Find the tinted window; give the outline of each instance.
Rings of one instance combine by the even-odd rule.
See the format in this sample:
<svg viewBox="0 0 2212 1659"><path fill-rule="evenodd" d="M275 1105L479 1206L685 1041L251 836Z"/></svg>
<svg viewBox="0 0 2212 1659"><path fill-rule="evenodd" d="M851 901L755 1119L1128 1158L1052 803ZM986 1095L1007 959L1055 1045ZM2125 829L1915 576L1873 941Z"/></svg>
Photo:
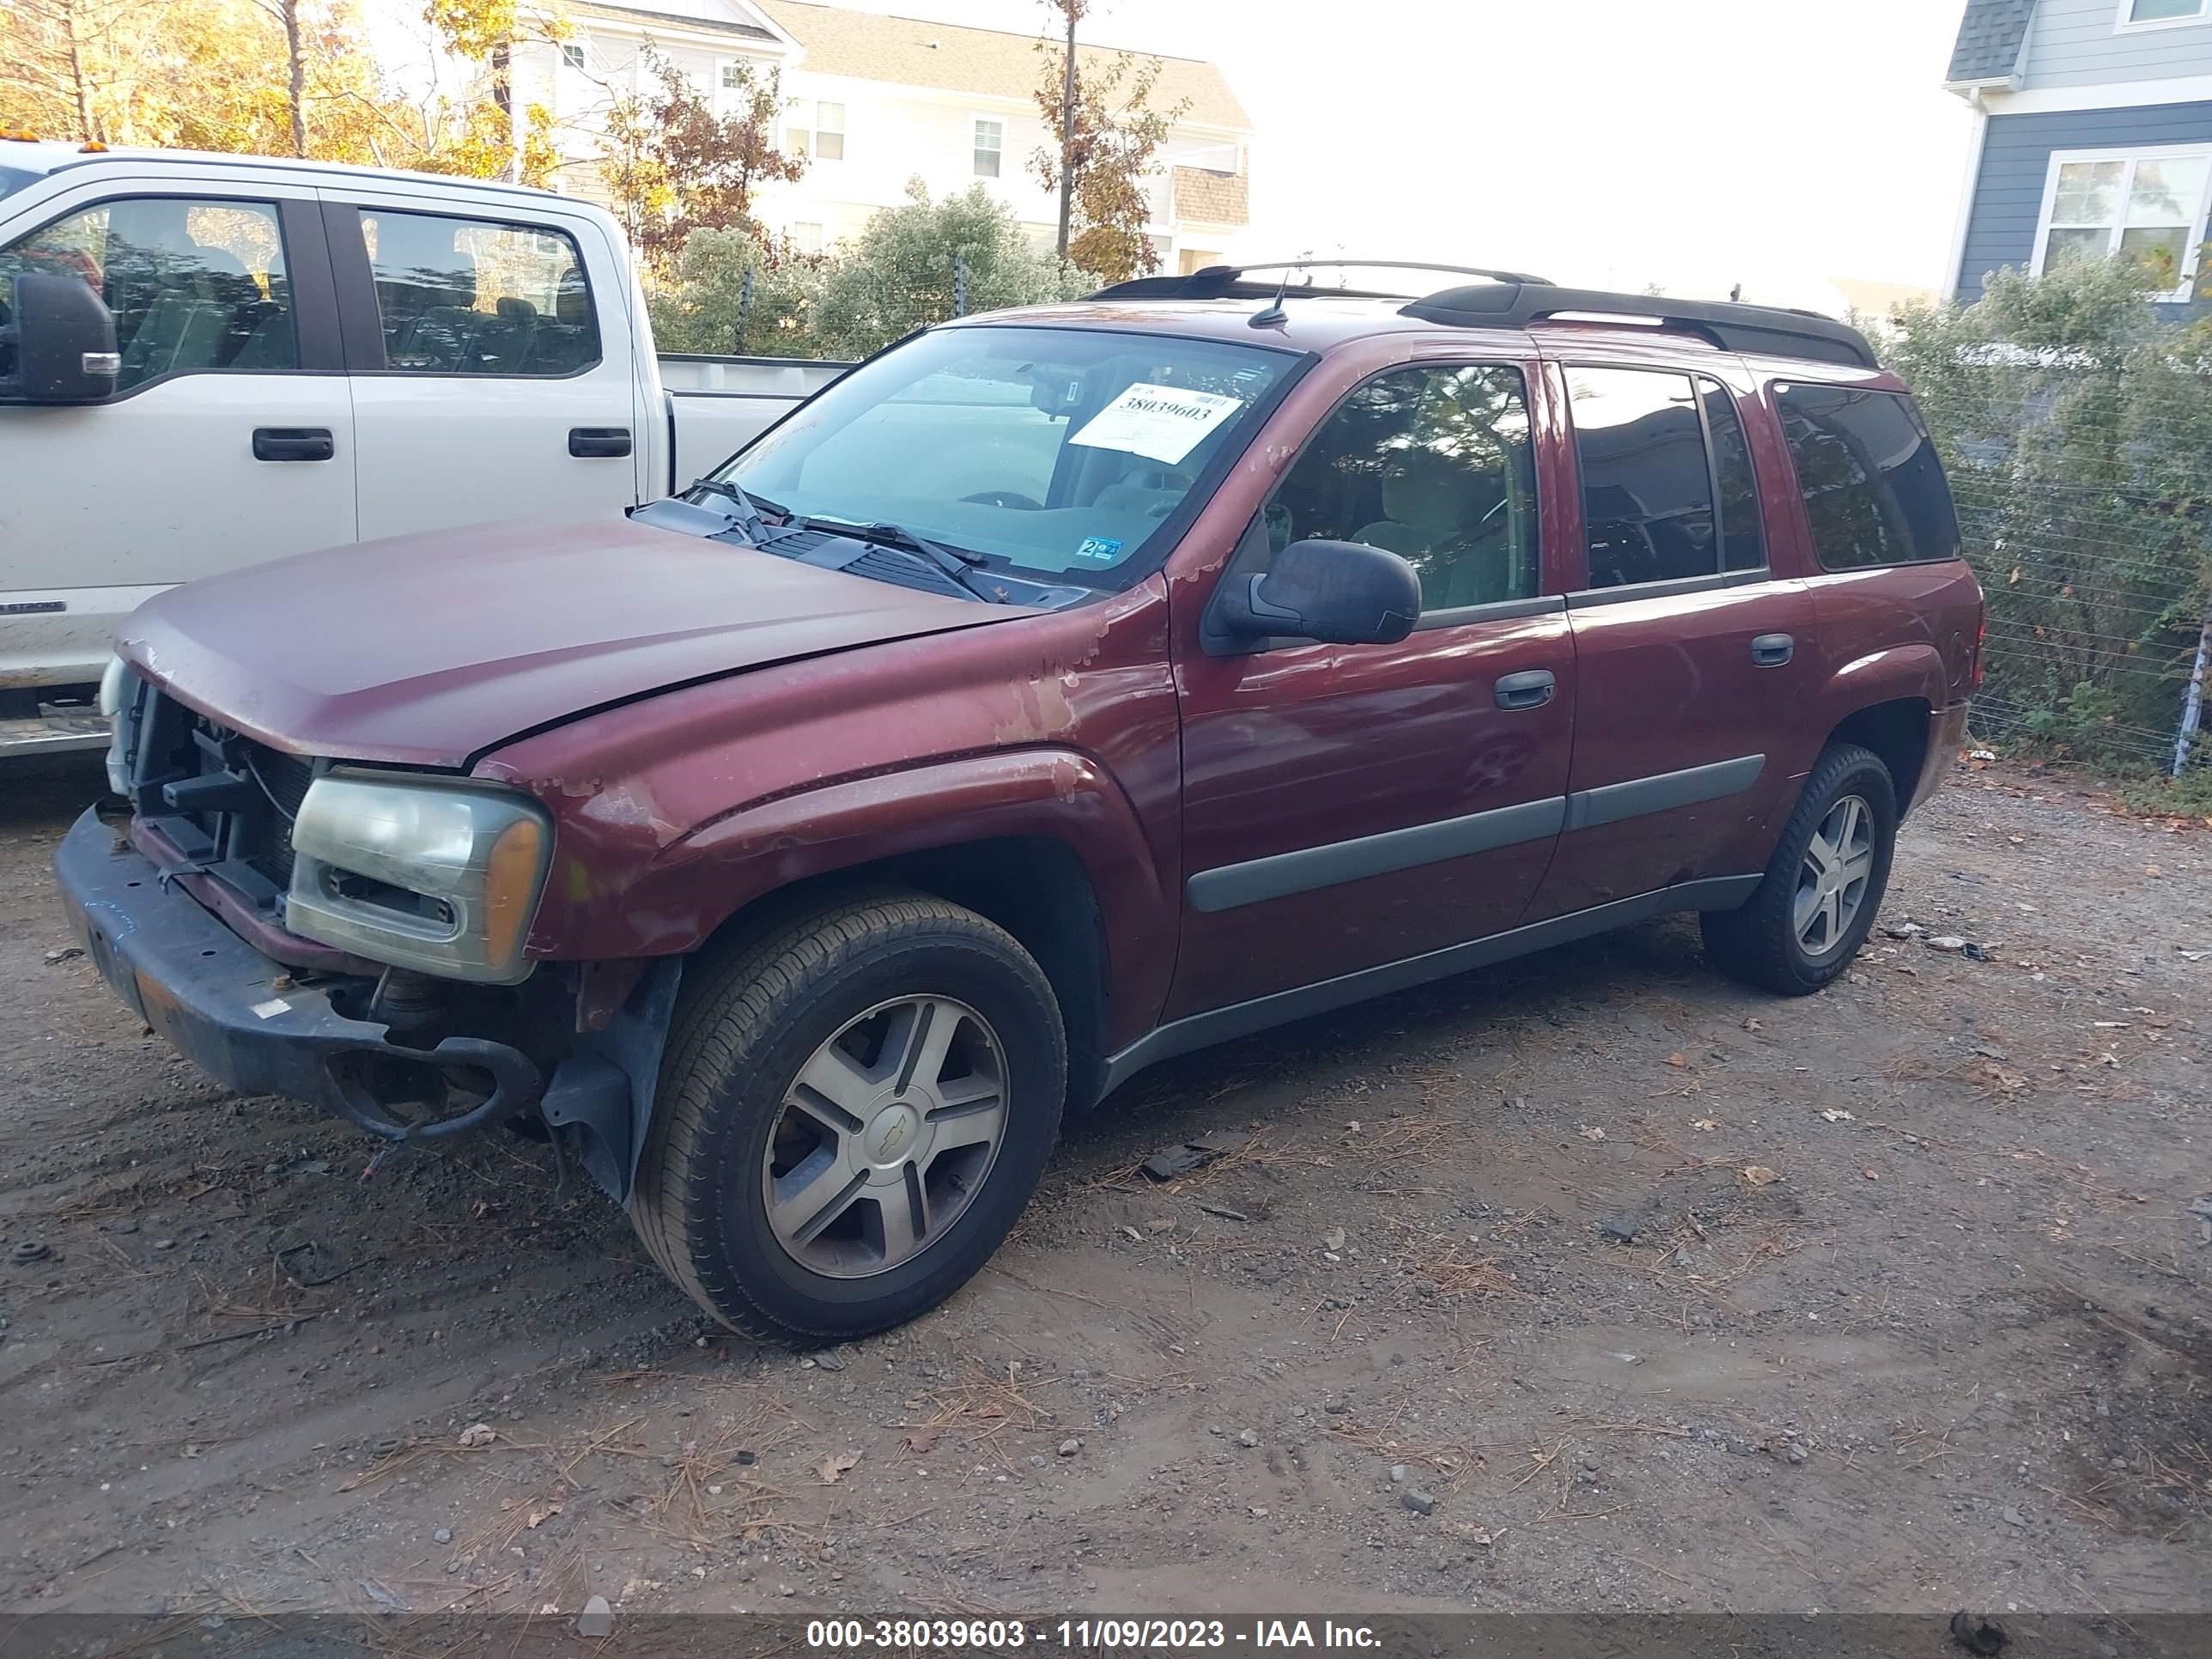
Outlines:
<svg viewBox="0 0 2212 1659"><path fill-rule="evenodd" d="M1719 570L1712 483L1693 381L1689 375L1647 371L1570 368L1567 372L1581 477L1590 587L1598 588L1711 574Z"/></svg>
<svg viewBox="0 0 2212 1659"><path fill-rule="evenodd" d="M1801 490L1805 499L1816 554L1824 569L1837 570L1957 557L1960 538L1951 495L1932 442L1909 399L1897 393L1826 386L1778 386L1774 392Z"/></svg>
<svg viewBox="0 0 2212 1659"><path fill-rule="evenodd" d="M1742 424L1732 395L1717 383L1700 379L1698 382L1702 398L1721 503L1723 568L1730 571L1759 569L1767 563L1755 477Z"/></svg>
<svg viewBox="0 0 2212 1659"><path fill-rule="evenodd" d="M371 262L389 369L428 374L556 376L575 373L599 361L599 342L592 297L576 244L566 234L538 227L380 210L362 211L361 223Z"/></svg>
<svg viewBox="0 0 2212 1659"><path fill-rule="evenodd" d="M0 295L10 290L15 275L35 270L78 276L100 294L114 314L121 365L116 386L119 392L162 375L198 371L276 371L297 367L297 352L281 232L275 207L258 203L165 198L109 202L56 221L0 251Z"/></svg>
<svg viewBox="0 0 2212 1659"><path fill-rule="evenodd" d="M27 185L42 175L16 168L0 167L0 198L3 198Z"/></svg>
<svg viewBox="0 0 2212 1659"><path fill-rule="evenodd" d="M1264 509L1270 543L1277 550L1295 540L1322 538L1364 542L1404 556L1421 576L1424 611L1432 611L1533 596L1540 591L1533 463L1525 387L1521 374L1508 367L1437 367L1395 370L1364 384L1346 399L1316 433Z"/></svg>

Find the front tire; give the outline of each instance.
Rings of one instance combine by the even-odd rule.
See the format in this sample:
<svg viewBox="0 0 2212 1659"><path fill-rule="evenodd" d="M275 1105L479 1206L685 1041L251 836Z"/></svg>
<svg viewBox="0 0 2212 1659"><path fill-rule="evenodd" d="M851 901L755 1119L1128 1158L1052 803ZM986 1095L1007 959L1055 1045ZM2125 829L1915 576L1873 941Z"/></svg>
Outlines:
<svg viewBox="0 0 2212 1659"><path fill-rule="evenodd" d="M1066 1084L1060 1014L1042 970L1012 937L972 911L922 894L890 893L825 901L694 964L677 1012L629 1212L647 1251L673 1280L720 1322L748 1334L821 1344L859 1336L910 1320L951 1295L981 1267L1014 1224L1042 1174L1057 1133Z"/></svg>
<svg viewBox="0 0 2212 1659"><path fill-rule="evenodd" d="M1863 945L1881 907L1893 854L1898 819L1894 786L1886 765L1872 752L1856 744L1836 744L1825 749L1811 771L1758 888L1743 905L1731 911L1703 913L1699 920L1708 957L1724 972L1751 985L1784 995L1806 995L1821 989L1844 971Z"/></svg>

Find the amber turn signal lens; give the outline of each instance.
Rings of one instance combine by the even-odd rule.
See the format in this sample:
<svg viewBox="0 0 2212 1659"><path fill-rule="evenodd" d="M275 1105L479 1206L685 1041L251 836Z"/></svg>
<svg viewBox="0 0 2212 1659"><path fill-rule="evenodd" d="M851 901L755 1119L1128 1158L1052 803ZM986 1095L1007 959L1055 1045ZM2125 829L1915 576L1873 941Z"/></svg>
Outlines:
<svg viewBox="0 0 2212 1659"><path fill-rule="evenodd" d="M523 933L535 909L544 864L545 832L534 817L516 819L498 836L487 858L483 905L486 955L494 962L513 961L519 957Z"/></svg>

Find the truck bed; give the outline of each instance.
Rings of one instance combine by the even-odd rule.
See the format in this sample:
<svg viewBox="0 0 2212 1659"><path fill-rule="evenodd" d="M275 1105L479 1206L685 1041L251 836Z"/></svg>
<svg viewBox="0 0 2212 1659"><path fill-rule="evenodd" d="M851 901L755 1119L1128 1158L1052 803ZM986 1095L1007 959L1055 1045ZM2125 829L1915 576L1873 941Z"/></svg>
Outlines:
<svg viewBox="0 0 2212 1659"><path fill-rule="evenodd" d="M851 365L842 362L664 353L658 358L662 381L667 393L672 464L666 487L671 492L714 470L798 403L842 374Z"/></svg>

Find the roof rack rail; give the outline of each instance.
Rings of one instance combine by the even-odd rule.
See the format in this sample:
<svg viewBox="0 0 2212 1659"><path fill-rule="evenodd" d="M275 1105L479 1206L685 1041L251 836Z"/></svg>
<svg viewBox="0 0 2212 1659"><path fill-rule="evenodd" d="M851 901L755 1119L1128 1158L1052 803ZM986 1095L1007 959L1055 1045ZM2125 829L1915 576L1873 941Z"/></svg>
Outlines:
<svg viewBox="0 0 2212 1659"><path fill-rule="evenodd" d="M1288 272L1321 269L1350 269L1412 270L1481 277L1500 283L1544 285L1544 279L1520 273L1450 264L1340 258L1332 259L1310 258L1205 267L1188 274L1135 278L1103 288L1091 296L1095 299L1201 299L1273 296L1279 290L1286 296L1415 299L1413 294L1345 288L1289 288L1287 274L1279 283L1250 283L1240 280L1251 271Z"/></svg>
<svg viewBox="0 0 2212 1659"><path fill-rule="evenodd" d="M1825 361L1875 369L1881 366L1865 336L1848 325L1812 311L1557 287L1531 279L1502 278L1488 283L1437 291L1401 307L1401 315L1453 326L1510 328L1565 316L1648 319L1702 336L1724 349Z"/></svg>

